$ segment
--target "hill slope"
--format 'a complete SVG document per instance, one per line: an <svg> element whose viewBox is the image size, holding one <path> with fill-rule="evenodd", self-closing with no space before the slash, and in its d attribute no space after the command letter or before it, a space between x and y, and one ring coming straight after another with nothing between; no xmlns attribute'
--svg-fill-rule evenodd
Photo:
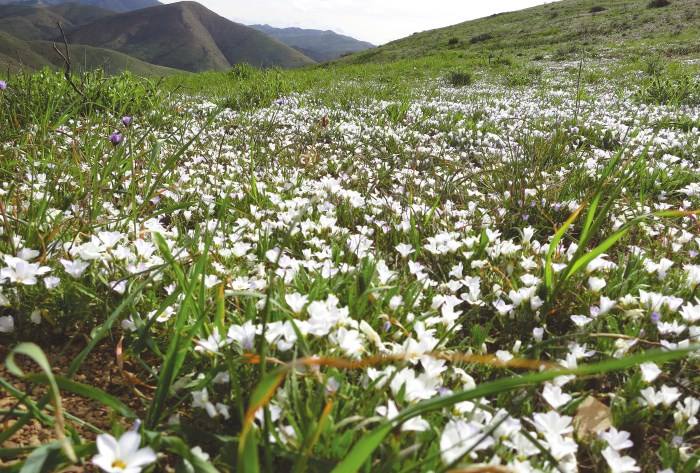
<svg viewBox="0 0 700 473"><path fill-rule="evenodd" d="M233 64L244 62L257 66L266 67L270 66L295 67L312 64L314 61L297 51L251 28L230 21L193 2L179 2L116 15L96 21L71 32L68 37L72 42L116 50L154 64L190 71L223 70L230 68Z"/></svg>
<svg viewBox="0 0 700 473"><path fill-rule="evenodd" d="M338 58L346 54L362 51L373 48L373 44L347 36L341 35L329 30L320 30L296 28L277 28L267 25L252 25L251 27L268 35L299 51L318 62L323 62Z"/></svg>
<svg viewBox="0 0 700 473"><path fill-rule="evenodd" d="M56 38L59 34L57 23L61 23L65 30L70 30L97 20L114 14L114 12L96 7L71 3L55 6L43 7L20 5L12 5L0 6L0 30L19 39L30 40L47 40Z"/></svg>
<svg viewBox="0 0 700 473"><path fill-rule="evenodd" d="M150 7L160 5L160 2L156 0L28 0L24 1L20 0L0 0L0 5L18 4L36 6L49 6L66 4L71 3L76 3L84 5L97 7L116 12L126 12Z"/></svg>
<svg viewBox="0 0 700 473"><path fill-rule="evenodd" d="M645 54L657 48L660 39L664 44L661 54L678 55L700 53L700 0L673 0L669 6L661 8L648 8L649 0L563 0L515 12L500 14L439 29L419 33L349 57L344 61L357 63L380 62L440 54L445 55L476 54L480 55L519 54L565 58L582 49L592 54L608 54L614 49L616 54L626 54L633 51Z"/></svg>
<svg viewBox="0 0 700 473"><path fill-rule="evenodd" d="M118 52L84 45L71 45L71 53L74 71L102 68L107 74L117 74L127 70L141 76L164 76L182 72L174 69L153 65ZM63 61L53 48L53 43L48 41L25 41L14 37L4 32L0 32L0 68L3 72L8 71L16 72L22 70L36 70L46 67L55 69L63 67Z"/></svg>

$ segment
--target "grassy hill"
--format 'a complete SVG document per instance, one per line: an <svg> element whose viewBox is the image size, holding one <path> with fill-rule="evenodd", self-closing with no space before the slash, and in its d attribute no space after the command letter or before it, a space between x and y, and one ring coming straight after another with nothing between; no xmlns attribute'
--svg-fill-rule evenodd
<svg viewBox="0 0 700 473"><path fill-rule="evenodd" d="M0 5L18 4L36 6L51 6L75 3L83 5L92 6L116 12L125 12L160 5L160 2L156 0L29 0L25 1L17 0L0 0Z"/></svg>
<svg viewBox="0 0 700 473"><path fill-rule="evenodd" d="M299 67L315 62L298 51L251 28L230 21L214 13L196 2L181 2L121 14L98 20L71 32L68 36L73 43L84 44L120 51L151 63L189 71L224 70L235 64L244 62L257 66Z"/></svg>
<svg viewBox="0 0 700 473"><path fill-rule="evenodd" d="M164 76L181 73L182 71L162 66L154 65L116 51L85 45L71 45L71 52L73 67L76 72L102 68L106 74L115 75L127 70L141 76ZM28 43L32 51L44 58L50 67L62 68L64 64L63 59L53 50L53 43L48 41L33 41Z"/></svg>
<svg viewBox="0 0 700 473"><path fill-rule="evenodd" d="M85 5L72 3L47 7L39 7L23 5L12 5L0 6L0 30L19 39L28 40L47 40L56 38L60 34L56 23L61 23L65 30L70 30L104 17L112 15L115 13L102 8Z"/></svg>
<svg viewBox="0 0 700 473"><path fill-rule="evenodd" d="M566 58L583 49L593 54L621 56L635 51L647 54L651 51L670 56L700 53L700 0L672 0L670 5L660 8L651 8L649 0L565 0L515 12L500 14L439 29L414 34L409 37L389 43L378 48L351 56L344 60L353 63L381 62L435 55L454 56L511 54L531 57Z"/></svg>
<svg viewBox="0 0 700 473"><path fill-rule="evenodd" d="M183 72L170 68L154 65L115 51L78 44L79 45L71 45L71 53L74 71L89 70L101 67L107 74L117 74L127 70L135 74L143 76L165 76ZM37 70L46 67L54 69L63 67L63 59L53 50L53 43L49 41L28 41L22 40L0 31L0 72L16 72L22 70Z"/></svg>
<svg viewBox="0 0 700 473"><path fill-rule="evenodd" d="M336 59L346 54L362 51L373 48L373 44L327 30L320 30L296 28L277 28L267 25L253 25L252 27L292 47L318 62L323 62Z"/></svg>

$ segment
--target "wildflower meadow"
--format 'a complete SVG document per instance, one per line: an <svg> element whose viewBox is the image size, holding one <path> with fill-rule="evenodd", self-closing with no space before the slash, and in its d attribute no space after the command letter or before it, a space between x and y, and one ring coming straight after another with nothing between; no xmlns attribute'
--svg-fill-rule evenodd
<svg viewBox="0 0 700 473"><path fill-rule="evenodd" d="M52 71L8 75L0 84L0 356L0 470L11 472L73 471L140 472L635 472L694 473L700 468L700 369L700 87L697 64L682 61L649 67L650 58L610 61L587 59L569 62L477 61L458 66L419 60L367 66L342 65L286 71L238 67L232 71L155 79L85 73L75 83Z"/></svg>

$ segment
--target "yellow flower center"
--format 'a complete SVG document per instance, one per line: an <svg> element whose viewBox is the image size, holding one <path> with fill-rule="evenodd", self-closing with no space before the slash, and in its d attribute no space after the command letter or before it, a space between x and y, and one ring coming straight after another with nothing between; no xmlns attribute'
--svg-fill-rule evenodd
<svg viewBox="0 0 700 473"><path fill-rule="evenodd" d="M121 460L117 459L112 464L112 466L113 468L126 469L127 465Z"/></svg>

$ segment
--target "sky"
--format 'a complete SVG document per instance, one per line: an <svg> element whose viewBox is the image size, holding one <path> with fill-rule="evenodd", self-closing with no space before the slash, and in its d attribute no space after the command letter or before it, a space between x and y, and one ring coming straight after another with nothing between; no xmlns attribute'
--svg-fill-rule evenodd
<svg viewBox="0 0 700 473"><path fill-rule="evenodd" d="M297 27L317 29L328 29L379 45L397 39L405 37L417 32L451 25L501 12L516 10L551 2L550 0L285 0L197 0L203 5L228 19L245 24L269 24L276 27ZM173 3L179 0L165 0L164 3Z"/></svg>

